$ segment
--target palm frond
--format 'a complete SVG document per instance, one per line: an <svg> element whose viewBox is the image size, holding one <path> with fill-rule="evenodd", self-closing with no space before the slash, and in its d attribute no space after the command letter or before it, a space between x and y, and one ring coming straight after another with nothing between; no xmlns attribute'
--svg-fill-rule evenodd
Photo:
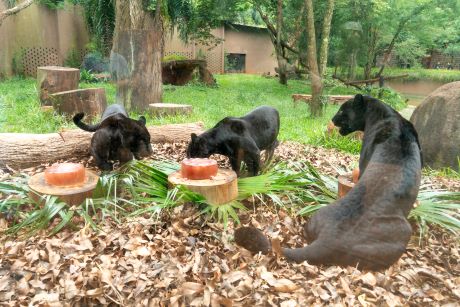
<svg viewBox="0 0 460 307"><path fill-rule="evenodd" d="M209 205L203 196L189 190L183 186L177 186L172 189L168 188L168 175L180 168L176 162L165 161L155 162L132 161L116 172L101 176L92 198L77 206L69 208L66 204L51 196L43 196L37 203L30 196L30 190L27 185L27 176L14 177L8 182L0 182L0 212L14 212L16 222L6 232L11 234L32 235L54 224L49 234L54 234L69 226L73 226L72 219L76 216L82 217L87 225L97 230L99 224L109 218L118 223L135 216L147 214L158 217L162 211L171 209L186 203L196 203L204 207L201 211L227 226L230 218L239 223L237 210L247 210L240 201L251 197L263 203L291 208L300 205L299 215L307 216L311 215L321 208L335 201L337 197L337 178L321 175L310 163L281 163L269 165L260 176L238 178L239 195L235 201L222 205ZM431 190L429 186L422 186L418 195L419 205L410 212L409 219L414 220L419 226L421 236L426 233L429 225L437 225L455 234L460 234L460 192L452 192L444 190Z"/></svg>
<svg viewBox="0 0 460 307"><path fill-rule="evenodd" d="M228 225L229 217L230 217L238 224L240 224L240 221L236 212L237 209L244 211L248 210L238 201L233 201L226 204L218 205L214 205L208 204L202 211L202 213L208 214L216 219L216 220L224 225L224 229L226 229Z"/></svg>

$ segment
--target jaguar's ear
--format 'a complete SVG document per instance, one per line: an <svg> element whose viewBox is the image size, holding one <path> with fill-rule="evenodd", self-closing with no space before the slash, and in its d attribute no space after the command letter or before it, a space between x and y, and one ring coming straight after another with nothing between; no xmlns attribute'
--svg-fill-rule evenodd
<svg viewBox="0 0 460 307"><path fill-rule="evenodd" d="M192 142L195 142L197 138L197 135L195 133L191 133L191 138Z"/></svg>
<svg viewBox="0 0 460 307"><path fill-rule="evenodd" d="M365 108L366 103L366 97L360 94L357 94L354 99L354 105L360 109Z"/></svg>
<svg viewBox="0 0 460 307"><path fill-rule="evenodd" d="M244 125L241 121L237 120L233 121L232 120L231 126L231 130L236 133L239 134L243 134L243 133L245 129Z"/></svg>
<svg viewBox="0 0 460 307"><path fill-rule="evenodd" d="M146 124L146 118L144 116L140 116L138 122L143 125L145 126Z"/></svg>

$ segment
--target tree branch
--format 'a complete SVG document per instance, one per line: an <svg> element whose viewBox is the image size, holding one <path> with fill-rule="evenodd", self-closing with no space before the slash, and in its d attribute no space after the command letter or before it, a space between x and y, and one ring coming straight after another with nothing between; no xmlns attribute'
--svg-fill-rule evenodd
<svg viewBox="0 0 460 307"><path fill-rule="evenodd" d="M254 2L254 6L259 14L266 25L270 35L272 38L275 45L277 44L276 38L277 36L277 32L275 28L271 22L270 21L267 15L264 14L259 6L255 3ZM296 54L300 54L298 53L300 52L286 42L281 39L281 46L286 49Z"/></svg>
<svg viewBox="0 0 460 307"><path fill-rule="evenodd" d="M402 31L406 25L410 20L424 11L431 3L432 2L429 2L424 5L420 6L416 8L407 16L401 19L398 25L398 27L396 31L384 56L384 57L381 68L380 69L376 76L376 78L380 77L381 76L388 61L397 39Z"/></svg>
<svg viewBox="0 0 460 307"><path fill-rule="evenodd" d="M4 20L8 17L16 14L22 10L30 6L34 1L35 0L27 0L23 2L22 2L14 7L6 10L2 12L0 12L0 26L1 26Z"/></svg>

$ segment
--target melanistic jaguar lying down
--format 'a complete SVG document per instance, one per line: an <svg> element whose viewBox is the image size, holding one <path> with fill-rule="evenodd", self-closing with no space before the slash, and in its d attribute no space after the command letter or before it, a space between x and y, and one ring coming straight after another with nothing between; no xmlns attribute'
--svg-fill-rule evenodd
<svg viewBox="0 0 460 307"><path fill-rule="evenodd" d="M311 264L320 265L358 266L363 269L378 270L385 269L397 261L405 251L412 232L407 217L416 199L420 183L422 160L420 147L417 134L412 124L390 107L377 99L356 94L356 97L343 104L333 119L334 124L340 128L339 132L343 135L359 130L364 132L363 143L359 161L360 173L359 181L345 197L319 210L304 227L304 233L309 245L305 247L292 249L284 248L281 252L288 260L298 262L307 261ZM258 229L251 227L244 227L235 231L235 242L253 252L267 252L271 247L267 238Z"/></svg>

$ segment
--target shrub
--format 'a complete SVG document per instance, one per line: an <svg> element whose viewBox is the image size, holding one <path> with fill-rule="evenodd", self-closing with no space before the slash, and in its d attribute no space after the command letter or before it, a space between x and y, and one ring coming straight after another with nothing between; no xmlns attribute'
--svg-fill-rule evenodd
<svg viewBox="0 0 460 307"><path fill-rule="evenodd" d="M64 61L64 65L69 67L78 68L81 66L81 56L79 52L74 48L73 48L68 51L67 56Z"/></svg>
<svg viewBox="0 0 460 307"><path fill-rule="evenodd" d="M162 62L177 61L183 60L187 60L187 57L180 55L174 54L173 54L163 57Z"/></svg>
<svg viewBox="0 0 460 307"><path fill-rule="evenodd" d="M96 83L99 81L94 74L92 74L90 70L82 69L80 72L80 82L92 83Z"/></svg>
<svg viewBox="0 0 460 307"><path fill-rule="evenodd" d="M382 101L398 111L406 107L407 107L407 102L403 100L403 99L399 93L389 88L385 87L381 88L373 87L367 87L363 90L363 94L369 95L378 99Z"/></svg>
<svg viewBox="0 0 460 307"><path fill-rule="evenodd" d="M83 69L97 73L100 73L105 72L109 70L109 61L108 59L103 57L101 53L97 51L93 52L91 52L85 55L81 66L82 68Z"/></svg>

